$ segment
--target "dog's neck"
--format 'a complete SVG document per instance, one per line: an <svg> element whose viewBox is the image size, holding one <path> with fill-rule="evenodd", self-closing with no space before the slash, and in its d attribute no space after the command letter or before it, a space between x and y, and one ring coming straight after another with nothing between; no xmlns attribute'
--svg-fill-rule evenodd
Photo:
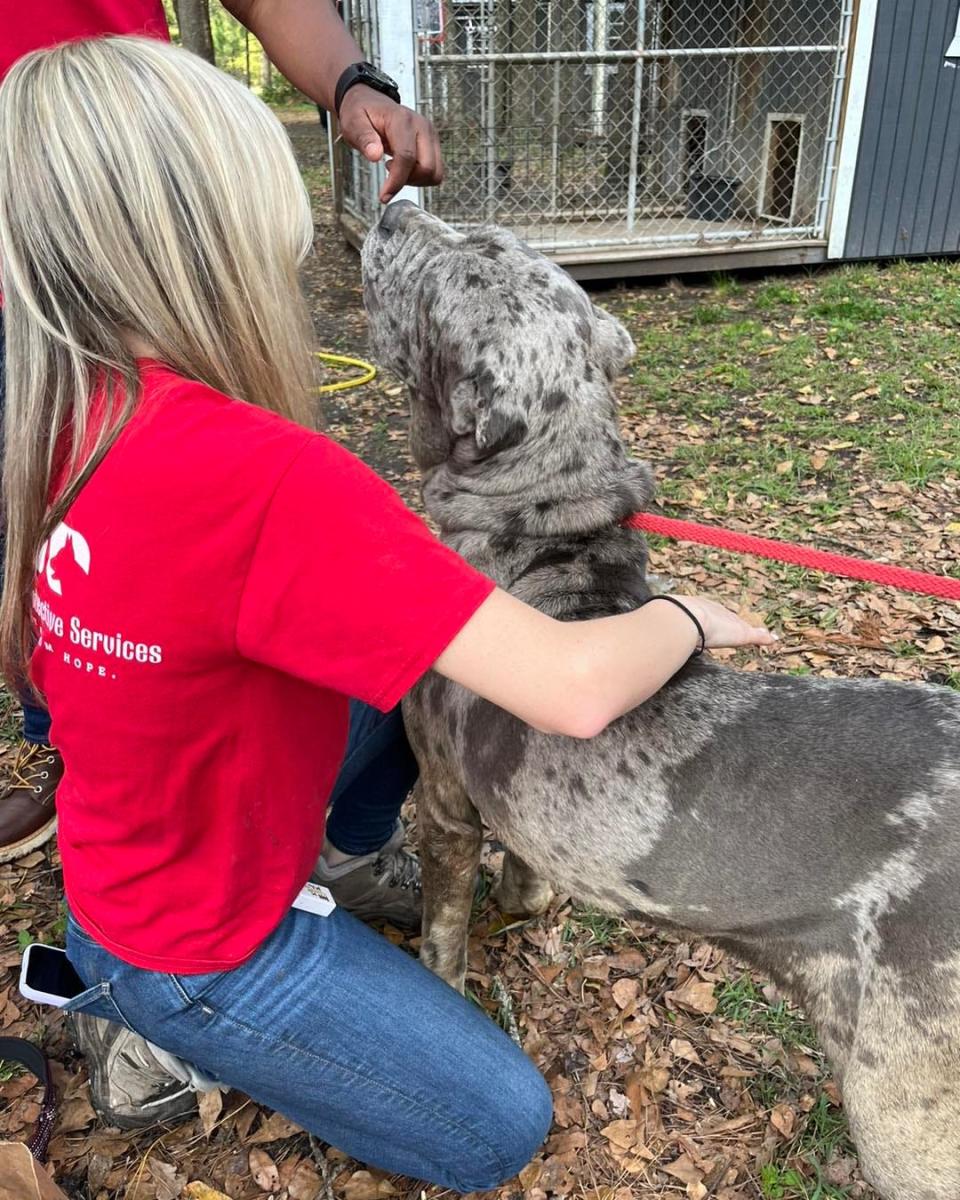
<svg viewBox="0 0 960 1200"><path fill-rule="evenodd" d="M464 447L456 448L448 460L424 474L423 499L427 511L444 534L476 531L499 537L552 537L588 534L608 528L646 507L653 493L651 474L645 464L629 459L618 439L603 462L590 462L576 444L560 450L529 439L492 460L476 461Z"/></svg>

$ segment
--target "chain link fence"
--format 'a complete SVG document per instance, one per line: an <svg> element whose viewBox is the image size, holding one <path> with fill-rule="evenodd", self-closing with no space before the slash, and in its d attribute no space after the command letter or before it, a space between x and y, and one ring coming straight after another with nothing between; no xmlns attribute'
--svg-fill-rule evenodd
<svg viewBox="0 0 960 1200"><path fill-rule="evenodd" d="M635 246L639 252L823 239L830 196L853 0L420 0L416 7L419 106L440 132L447 169L447 182L423 197L429 210L461 227L492 221L506 225L540 248L553 252ZM375 0L352 0L349 16L372 50L376 28ZM356 214L370 220L376 211L362 201L363 180L355 178Z"/></svg>

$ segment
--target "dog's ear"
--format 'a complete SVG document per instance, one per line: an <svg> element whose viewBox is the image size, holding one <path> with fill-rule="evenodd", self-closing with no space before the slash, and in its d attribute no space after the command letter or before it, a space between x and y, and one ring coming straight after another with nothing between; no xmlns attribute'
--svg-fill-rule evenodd
<svg viewBox="0 0 960 1200"><path fill-rule="evenodd" d="M488 368L482 367L463 378L454 387L449 397L453 432L459 436L473 434L480 454L485 457L517 445L524 439L528 430L526 415L514 390L496 386L492 372Z"/></svg>
<svg viewBox="0 0 960 1200"><path fill-rule="evenodd" d="M610 381L615 379L634 355L635 347L629 334L621 322L597 306L592 306L597 320L594 329L598 362Z"/></svg>

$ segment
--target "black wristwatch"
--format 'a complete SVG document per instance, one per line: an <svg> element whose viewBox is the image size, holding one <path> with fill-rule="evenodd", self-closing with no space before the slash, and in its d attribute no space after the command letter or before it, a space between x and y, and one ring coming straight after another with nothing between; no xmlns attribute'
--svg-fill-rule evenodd
<svg viewBox="0 0 960 1200"><path fill-rule="evenodd" d="M368 62L360 62L347 67L340 76L335 89L334 110L338 117L344 97L349 89L358 84L365 85L387 96L400 104L400 93L397 83L391 78Z"/></svg>

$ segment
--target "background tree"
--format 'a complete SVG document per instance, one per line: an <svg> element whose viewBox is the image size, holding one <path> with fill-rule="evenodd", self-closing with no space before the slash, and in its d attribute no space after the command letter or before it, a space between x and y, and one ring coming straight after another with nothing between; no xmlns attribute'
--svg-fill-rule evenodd
<svg viewBox="0 0 960 1200"><path fill-rule="evenodd" d="M214 45L211 30L208 0L172 0L182 46L210 62L215 63Z"/></svg>

